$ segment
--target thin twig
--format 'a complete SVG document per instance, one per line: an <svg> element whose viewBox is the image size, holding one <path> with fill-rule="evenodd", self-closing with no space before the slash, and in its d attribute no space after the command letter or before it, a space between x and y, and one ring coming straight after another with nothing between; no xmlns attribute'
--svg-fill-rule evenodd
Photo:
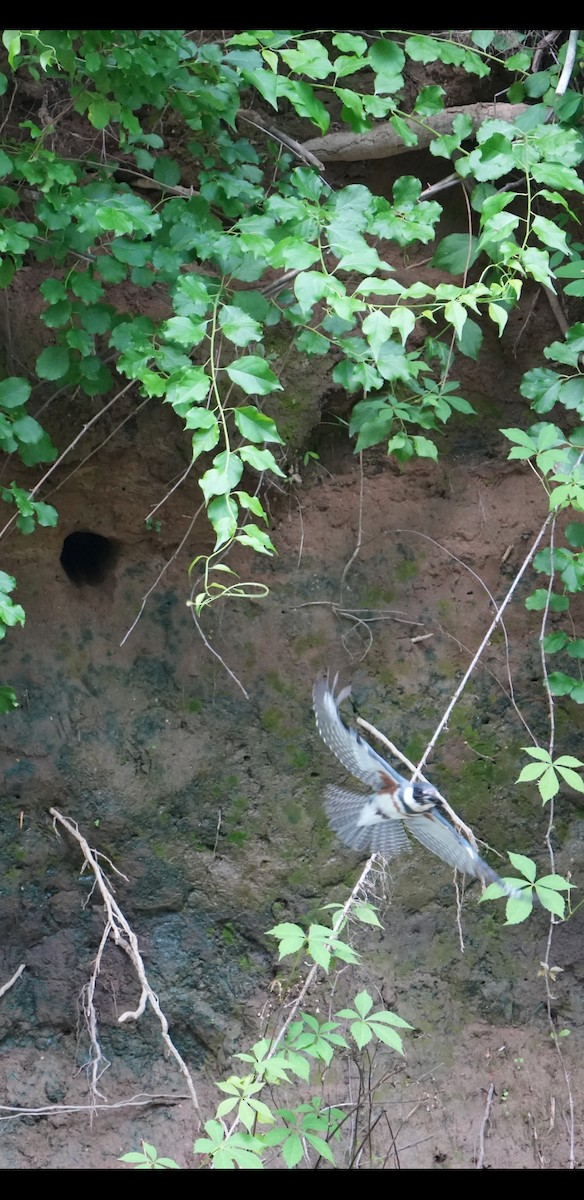
<svg viewBox="0 0 584 1200"><path fill-rule="evenodd" d="M70 480L73 476L79 472L94 455L100 452L103 448L130 420L134 419L137 415L150 401L152 397L148 396L114 428L102 442L101 442L82 459L67 476L45 494L45 501L62 489Z"/></svg>
<svg viewBox="0 0 584 1200"><path fill-rule="evenodd" d="M418 777L422 769L430 755L440 735L446 726L453 710L465 689L497 625L501 623L502 615L510 602L542 539L552 519L552 514L549 514L540 529L532 545L491 623L439 723L418 765L414 778Z"/></svg>
<svg viewBox="0 0 584 1200"><path fill-rule="evenodd" d="M172 495L182 484L186 479L192 470L196 460L193 458L186 468L164 496L147 515L145 519L146 522L151 521L156 513L167 501Z"/></svg>
<svg viewBox="0 0 584 1200"><path fill-rule="evenodd" d="M157 1094L138 1093L127 1100L110 1103L85 1105L52 1105L24 1108L14 1106L0 1105L0 1122L10 1121L19 1117L42 1116L51 1116L57 1114L84 1112L93 1113L95 1109L104 1112L120 1110L130 1107L146 1107L151 1105L179 1103L190 1098L186 1094L172 1093L167 1094L163 1093Z"/></svg>
<svg viewBox="0 0 584 1200"><path fill-rule="evenodd" d="M342 602L343 589L347 575L352 565L358 556L362 545L363 529L363 501L364 483L363 456L362 451L359 454L360 484L359 495L359 505L358 524L357 541L352 554L345 566L340 581L339 588L340 606Z"/></svg>
<svg viewBox="0 0 584 1200"><path fill-rule="evenodd" d="M266 124L259 115L251 110L243 111L238 112L238 118L251 125L292 151L299 159L316 168L321 175L325 169L323 164L317 157L288 135Z"/></svg>
<svg viewBox="0 0 584 1200"><path fill-rule="evenodd" d="M96 414L89 420L57 459L45 473L39 481L29 492L29 498L34 497L48 479L88 431L112 406L118 400L134 385L133 379L119 392ZM0 531L0 539L5 535L18 518L18 510Z"/></svg>
<svg viewBox="0 0 584 1200"><path fill-rule="evenodd" d="M531 72L536 73L539 69L539 64L546 48L551 47L561 34L562 30L551 30L544 35L537 44L531 66Z"/></svg>
<svg viewBox="0 0 584 1200"><path fill-rule="evenodd" d="M121 648L128 639L139 622L145 609L148 599L156 589L164 575L174 561L180 553L188 539L197 520L204 508L204 501L199 506L192 518L183 537L168 560L164 565L151 586L143 596L139 611L131 625L126 632L120 643Z"/></svg>
<svg viewBox="0 0 584 1200"><path fill-rule="evenodd" d="M229 667L221 655L213 646L205 634L202 628L195 612L194 604L192 602L189 606L192 618L201 639L208 650L220 663L224 669L241 690L245 698L249 701L249 695L244 686L239 679ZM194 588L191 596L191 600L194 593Z"/></svg>

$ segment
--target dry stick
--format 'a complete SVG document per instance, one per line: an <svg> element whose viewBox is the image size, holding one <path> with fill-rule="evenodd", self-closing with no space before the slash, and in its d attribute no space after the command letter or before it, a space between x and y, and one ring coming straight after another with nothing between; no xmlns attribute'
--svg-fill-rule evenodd
<svg viewBox="0 0 584 1200"><path fill-rule="evenodd" d="M487 119L500 118L512 122L526 111L528 106L524 104L494 104L489 102L447 108L431 117L432 126L423 123L415 116L403 116L405 123L416 132L418 141L412 145L405 145L401 138L388 121L380 122L371 130L362 134L351 132L333 132L318 138L309 139L303 143L303 152L315 155L324 163L339 161L358 161L391 157L425 149L437 135L451 133L456 117L463 113L471 118L473 133Z"/></svg>
<svg viewBox="0 0 584 1200"><path fill-rule="evenodd" d="M98 857L81 834L77 826L66 818L52 806L49 811L55 822L59 822L79 844L85 859L93 872L96 885L102 895L107 917L106 928L100 944L99 957L110 934L116 943L128 956L138 976L142 988L140 1000L136 1010L122 1013L118 1018L119 1023L138 1018L149 1003L158 1018L162 1032L162 1038L169 1052L174 1059L185 1079L191 1100L196 1111L200 1113L196 1091L189 1069L170 1037L168 1022L157 997L148 981L144 964L136 936L115 899L110 886L98 861ZM93 997L88 990L85 997L93 1008ZM92 1050L96 1051L93 1028L91 1028ZM97 1042L97 1051L102 1055Z"/></svg>
<svg viewBox="0 0 584 1200"><path fill-rule="evenodd" d="M575 62L577 50L578 39L580 30L570 30L567 46L565 62L556 89L556 95L564 95L568 88Z"/></svg>
<svg viewBox="0 0 584 1200"><path fill-rule="evenodd" d="M532 62L531 69L532 73L538 72L540 62L544 51L547 47L551 47L561 34L562 30L551 30L544 36L541 39L537 44Z"/></svg>
<svg viewBox="0 0 584 1200"><path fill-rule="evenodd" d="M18 1117L25 1117L84 1112L92 1113L96 1110L107 1112L132 1107L145 1107L158 1104L165 1105L181 1102L189 1098L186 1094L174 1093L138 1093L127 1100L115 1102L110 1104L80 1105L51 1105L28 1108L4 1105L0 1105L0 1115L0 1122L10 1121Z"/></svg>
<svg viewBox="0 0 584 1200"><path fill-rule="evenodd" d="M249 109L247 112L239 111L238 118L251 125L292 151L301 160L314 167L320 173L324 172L324 165L317 157L292 138L271 126L265 124L260 115Z"/></svg>
<svg viewBox="0 0 584 1200"><path fill-rule="evenodd" d="M562 334L565 337L570 325L562 309L557 295L548 287L543 287L543 291L548 301L550 307Z"/></svg>
<svg viewBox="0 0 584 1200"><path fill-rule="evenodd" d="M34 497L43 485L88 431L112 406L118 400L135 384L133 380L119 392L96 414L82 428L73 440L51 466L36 485L29 491L29 498ZM5 535L18 518L18 511L9 520L0 532L0 539Z"/></svg>
<svg viewBox="0 0 584 1200"><path fill-rule="evenodd" d="M479 1132L479 1147L475 1169L482 1169L484 1160L484 1141L486 1128L489 1118L495 1090L495 1084L491 1082L488 1093L484 1113Z"/></svg>
<svg viewBox="0 0 584 1200"><path fill-rule="evenodd" d="M14 974L9 981L0 987L0 998L14 985L20 976L26 968L26 964L22 963L18 968Z"/></svg>

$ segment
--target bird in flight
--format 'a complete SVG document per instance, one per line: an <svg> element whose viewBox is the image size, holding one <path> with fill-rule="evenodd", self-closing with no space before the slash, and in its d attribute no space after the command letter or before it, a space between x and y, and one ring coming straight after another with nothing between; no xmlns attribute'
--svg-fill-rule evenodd
<svg viewBox="0 0 584 1200"><path fill-rule="evenodd" d="M480 857L474 848L439 811L440 795L428 782L412 783L401 775L354 730L346 727L339 715L339 706L350 694L350 687L343 688L335 697L336 678L331 689L326 678L316 681L313 691L313 704L317 727L324 742L348 771L370 789L369 794L353 792L329 784L325 790L325 808L330 826L344 844L355 850L378 854L389 859L410 848L408 833L448 865L487 884L497 882L509 895L514 892Z"/></svg>

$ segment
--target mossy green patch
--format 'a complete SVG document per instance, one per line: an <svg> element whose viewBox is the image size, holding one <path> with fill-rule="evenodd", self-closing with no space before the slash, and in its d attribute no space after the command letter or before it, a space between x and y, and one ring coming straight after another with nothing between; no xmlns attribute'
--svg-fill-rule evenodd
<svg viewBox="0 0 584 1200"><path fill-rule="evenodd" d="M412 560L407 559L396 565L393 572L395 578L401 582L406 582L416 577L418 573L418 567L416 562Z"/></svg>
<svg viewBox="0 0 584 1200"><path fill-rule="evenodd" d="M293 649L296 654L301 655L313 650L323 647L327 644L327 636L323 633L314 632L298 637L294 640Z"/></svg>
<svg viewBox="0 0 584 1200"><path fill-rule="evenodd" d="M234 830L227 834L225 840L227 844L235 845L237 847L243 846L248 839L249 835L248 832L241 830Z"/></svg>

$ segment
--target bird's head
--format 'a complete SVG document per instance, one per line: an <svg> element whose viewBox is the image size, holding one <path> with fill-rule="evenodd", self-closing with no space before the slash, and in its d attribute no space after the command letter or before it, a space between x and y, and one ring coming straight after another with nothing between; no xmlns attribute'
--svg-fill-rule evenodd
<svg viewBox="0 0 584 1200"><path fill-rule="evenodd" d="M435 789L429 783L408 783L401 790L401 798L404 805L408 812L413 815L433 809L439 802L439 796Z"/></svg>

